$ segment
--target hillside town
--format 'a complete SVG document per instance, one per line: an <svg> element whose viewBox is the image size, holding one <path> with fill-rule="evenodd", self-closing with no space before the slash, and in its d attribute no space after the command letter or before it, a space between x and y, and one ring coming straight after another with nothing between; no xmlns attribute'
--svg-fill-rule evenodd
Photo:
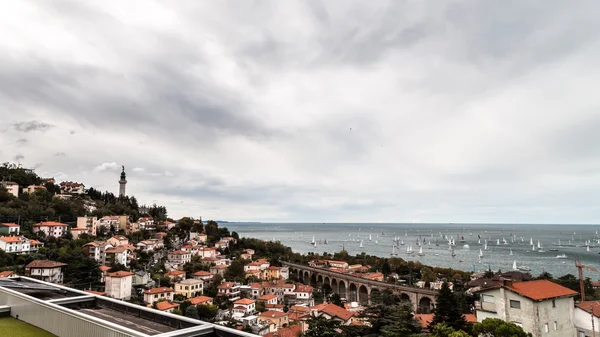
<svg viewBox="0 0 600 337"><path fill-rule="evenodd" d="M475 273L461 273L415 265L408 283L400 271L408 264L401 259L373 259L373 264L358 263L346 253L299 255L277 242L243 238L214 222L186 217L177 220L156 216L142 210L138 216L122 214L76 216L73 221L47 220L34 222L26 218L0 223L0 279L24 276L77 289L161 311L215 323L261 336L315 336L328 328L333 335L350 336L380 335L385 336L472 336L507 329L506 324L516 331L514 336L594 336L599 326L600 301L581 300L581 293L543 276L536 278L520 271ZM21 186L14 182L2 181L2 202L9 203L47 194L55 180L43 179L44 185ZM74 182L61 182L50 197L58 200L81 199L88 193L83 184ZM119 182L120 201L126 198L126 178L124 167ZM85 212L93 213L100 204L84 197Z"/></svg>

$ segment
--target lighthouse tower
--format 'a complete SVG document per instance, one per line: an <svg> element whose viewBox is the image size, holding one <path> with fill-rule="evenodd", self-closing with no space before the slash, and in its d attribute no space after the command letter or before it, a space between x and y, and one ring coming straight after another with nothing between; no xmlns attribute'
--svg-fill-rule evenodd
<svg viewBox="0 0 600 337"><path fill-rule="evenodd" d="M119 185L120 185L119 192L119 196L125 196L126 194L126 183L127 185L126 175L124 170L124 166L122 166L122 171L120 176Z"/></svg>

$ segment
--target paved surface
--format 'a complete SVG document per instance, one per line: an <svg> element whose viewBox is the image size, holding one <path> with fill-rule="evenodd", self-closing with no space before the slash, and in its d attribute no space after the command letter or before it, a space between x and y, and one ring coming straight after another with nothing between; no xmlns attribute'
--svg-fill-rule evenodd
<svg viewBox="0 0 600 337"><path fill-rule="evenodd" d="M103 308L86 308L84 309L79 309L79 311L94 317L118 324L125 327L133 330L151 335L177 330L172 327L138 317L130 315L114 310Z"/></svg>

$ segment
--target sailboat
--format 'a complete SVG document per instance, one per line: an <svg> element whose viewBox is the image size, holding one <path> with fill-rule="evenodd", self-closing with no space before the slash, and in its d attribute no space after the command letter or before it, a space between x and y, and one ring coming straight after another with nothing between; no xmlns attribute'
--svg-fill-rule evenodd
<svg viewBox="0 0 600 337"><path fill-rule="evenodd" d="M590 249L589 244L586 248L586 252L590 252Z"/></svg>
<svg viewBox="0 0 600 337"><path fill-rule="evenodd" d="M567 257L567 255L563 253L564 254L559 254L555 257L558 259L566 259Z"/></svg>
<svg viewBox="0 0 600 337"><path fill-rule="evenodd" d="M530 237L530 245L534 245L533 239L534 238Z"/></svg>
<svg viewBox="0 0 600 337"><path fill-rule="evenodd" d="M518 270L518 268L516 260L513 261L512 269L514 270Z"/></svg>
<svg viewBox="0 0 600 337"><path fill-rule="evenodd" d="M363 248L363 242L361 239L360 246L358 247Z"/></svg>
<svg viewBox="0 0 600 337"><path fill-rule="evenodd" d="M404 245L403 239L402 241L401 239L400 245Z"/></svg>
<svg viewBox="0 0 600 337"><path fill-rule="evenodd" d="M497 245L500 245L500 239L497 239Z"/></svg>
<svg viewBox="0 0 600 337"><path fill-rule="evenodd" d="M542 247L540 242L538 239L537 243L537 247L539 252L544 252L543 247Z"/></svg>
<svg viewBox="0 0 600 337"><path fill-rule="evenodd" d="M535 253L536 249L535 245L532 245L532 251L534 251Z"/></svg>
<svg viewBox="0 0 600 337"><path fill-rule="evenodd" d="M482 257L483 259L484 254L483 256L483 252L480 248L479 257L480 261L481 259Z"/></svg>
<svg viewBox="0 0 600 337"><path fill-rule="evenodd" d="M407 246L407 251L405 252L409 255L412 255L414 253L412 249L412 246L408 245L410 246Z"/></svg>
<svg viewBox="0 0 600 337"><path fill-rule="evenodd" d="M516 269L522 271L531 271L531 268L527 266L523 265L519 266L516 265L516 260L515 261L513 264L513 269L516 266Z"/></svg>
<svg viewBox="0 0 600 337"><path fill-rule="evenodd" d="M369 241L372 241L372 237L370 233L369 236Z"/></svg>
<svg viewBox="0 0 600 337"><path fill-rule="evenodd" d="M510 251L509 255L512 256L513 256L513 252L511 248Z"/></svg>
<svg viewBox="0 0 600 337"><path fill-rule="evenodd" d="M487 241L486 239L484 242L484 250L488 250Z"/></svg>
<svg viewBox="0 0 600 337"><path fill-rule="evenodd" d="M392 247L392 251L390 255L392 256L396 256L398 255L396 251L396 248L393 244Z"/></svg>
<svg viewBox="0 0 600 337"><path fill-rule="evenodd" d="M312 244L314 245L315 243L315 236L313 235L311 243Z"/></svg>
<svg viewBox="0 0 600 337"><path fill-rule="evenodd" d="M328 242L326 238L324 241L324 244L328 244Z"/></svg>
<svg viewBox="0 0 600 337"><path fill-rule="evenodd" d="M419 250L418 256L419 255L420 256L424 256L425 254L424 255L422 245Z"/></svg>

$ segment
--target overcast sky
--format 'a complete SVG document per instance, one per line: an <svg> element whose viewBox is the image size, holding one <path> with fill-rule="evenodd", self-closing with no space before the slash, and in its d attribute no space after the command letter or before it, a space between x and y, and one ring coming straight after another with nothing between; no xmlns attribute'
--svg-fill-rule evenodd
<svg viewBox="0 0 600 337"><path fill-rule="evenodd" d="M599 223L600 215L600 4L596 1L471 1L96 1L39 1L4 2L0 11L0 159L35 168L44 177L84 182L87 186L117 193L120 166L126 166L129 195L135 195L141 203L165 204L173 217L201 216L205 219L273 221Z"/></svg>

